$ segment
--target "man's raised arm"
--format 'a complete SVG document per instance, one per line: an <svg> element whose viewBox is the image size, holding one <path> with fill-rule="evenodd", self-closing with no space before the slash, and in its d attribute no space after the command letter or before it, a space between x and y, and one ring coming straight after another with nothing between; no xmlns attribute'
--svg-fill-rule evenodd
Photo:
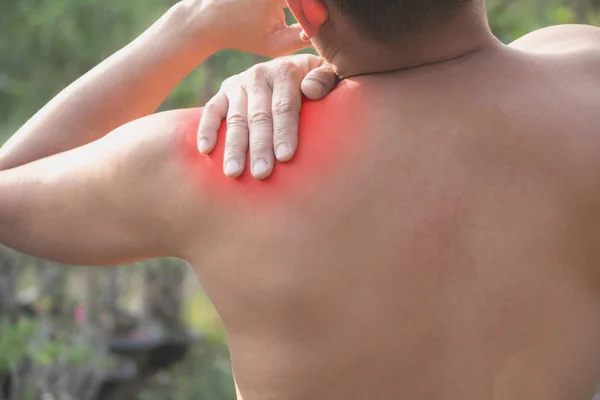
<svg viewBox="0 0 600 400"><path fill-rule="evenodd" d="M198 236L210 231L216 215L205 200L206 188L199 188L182 159L181 146L184 132L189 156L201 157L196 148L189 149L189 133L195 134L200 121L201 109L178 110L149 116L131 121L107 134L115 126L144 114L151 113L170 89L197 61L191 49L196 49L200 55L209 54L211 49L230 47L265 53L291 50L299 30L281 24L273 26L273 14L283 16L283 9L269 0L237 0L225 2L211 2L203 9L201 1L183 1L136 41L70 86L23 127L0 153L0 242L25 253L70 264L91 265L110 265L163 256L186 257L188 242L198 243ZM204 30L209 47L190 47L189 21L203 20L193 13L205 13L215 20L217 11L227 18L239 14L247 18L255 12L271 25L257 26L258 32L244 32L243 21L234 21L230 24L215 23L217 28ZM290 96L300 99L300 80L287 81L287 75L269 73L280 69L281 61L277 60L259 67L266 74L261 84L270 97L276 95L270 87L289 88L278 93L283 102ZM320 81L316 85L333 87L336 78L331 71L311 78ZM237 79L240 88L257 86L253 74L242 74ZM286 63L301 72L296 77L305 76L312 67L302 62ZM215 114L209 123L216 130L220 125L220 116ZM254 93L246 93L248 104L258 104ZM258 44L266 42L277 48L265 50ZM317 57L305 55L294 60L311 60ZM226 110L229 93L222 93ZM324 96L326 91L317 90L316 98ZM260 91L259 99L264 100L265 91ZM162 45L152 50L152 42ZM236 43L234 36L244 37Z"/></svg>
<svg viewBox="0 0 600 400"><path fill-rule="evenodd" d="M232 48L272 56L283 55L311 44L300 40L300 27L285 25L283 9L284 2L269 0L241 0L221 2L207 2L203 0L184 0L172 7L165 15L138 38L65 89L23 126L0 150L0 170L4 170L93 142L125 123L153 113L175 86L200 63L214 52L226 48Z"/></svg>

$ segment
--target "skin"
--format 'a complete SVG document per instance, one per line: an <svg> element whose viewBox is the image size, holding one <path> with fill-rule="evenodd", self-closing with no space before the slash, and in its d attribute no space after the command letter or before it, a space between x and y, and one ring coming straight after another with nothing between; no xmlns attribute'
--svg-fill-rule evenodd
<svg viewBox="0 0 600 400"><path fill-rule="evenodd" d="M178 83L204 60L217 51L229 48L270 56L280 56L311 45L300 39L301 26L293 25L288 27L284 23L284 2L269 0L231 0L227 1L185 0L175 5L158 21L131 43L103 62L65 89L34 116L0 149L0 170L6 170L96 141L122 125L153 113ZM273 98L273 104L290 105L284 109L279 108L272 120L277 129L277 143L288 144L291 153L282 158L282 162L290 159L297 144L297 123L302 93L310 99L321 99L335 84L337 79L321 58L305 55L293 57L290 61L278 60L266 66L257 67L237 77L254 90L249 96L244 93L245 102L254 103L264 97ZM260 140L265 142L263 121L249 125ZM251 148L251 158L262 159L267 150L263 147ZM199 143L203 135L211 139L217 130L208 124L209 132L200 128ZM256 175L257 179L267 177L273 167L273 157L269 159L268 172ZM232 140L228 140L229 147L240 147ZM240 19L230 17L235 14L245 16ZM262 114L271 114L270 108Z"/></svg>
<svg viewBox="0 0 600 400"><path fill-rule="evenodd" d="M223 127L212 156L197 153L196 130L203 110L178 110L151 116L126 124L97 142L0 173L0 241L20 250L60 261L81 264L112 264L169 254L189 260L226 324L239 396L245 400L366 399L591 399L600 370L599 232L600 168L600 115L600 33L596 27L560 26L535 32L506 47L492 37L479 2L464 10L455 20L402 45L405 51L385 52L347 28L333 10L325 20L311 14L309 0L290 3L307 36L345 80L324 101L304 103L300 119L300 146L292 162L278 166L267 181L254 180L248 171L235 181L222 175L224 156Z"/></svg>
<svg viewBox="0 0 600 400"><path fill-rule="evenodd" d="M250 164L252 175L260 180L270 177L276 161L287 162L292 159L298 146L298 128L302 99L300 91L309 99L317 100L322 98L334 88L338 80L330 65L326 64L322 58L308 55L298 55L276 59L270 62L256 65L244 73L231 77L224 82L218 94L208 102L199 125L198 144L201 153L210 154L217 144L218 132L223 119L227 121L226 144L224 151L223 170L228 177L240 177L244 171L246 164ZM249 161L246 153L250 154Z"/></svg>

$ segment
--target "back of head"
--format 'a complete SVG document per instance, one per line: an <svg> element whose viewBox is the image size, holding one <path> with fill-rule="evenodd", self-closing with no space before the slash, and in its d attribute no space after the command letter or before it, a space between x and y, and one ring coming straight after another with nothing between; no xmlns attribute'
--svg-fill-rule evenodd
<svg viewBox="0 0 600 400"><path fill-rule="evenodd" d="M406 34L418 34L450 21L467 5L476 0L325 0L329 7L337 10L349 19L356 29L373 40L382 43L392 42L397 38Z"/></svg>

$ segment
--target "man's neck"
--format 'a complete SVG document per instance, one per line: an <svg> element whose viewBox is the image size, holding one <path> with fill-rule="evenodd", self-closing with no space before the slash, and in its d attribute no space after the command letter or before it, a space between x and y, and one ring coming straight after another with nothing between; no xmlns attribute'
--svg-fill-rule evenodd
<svg viewBox="0 0 600 400"><path fill-rule="evenodd" d="M476 53L500 47L501 43L493 35L488 24L483 6L476 6L463 11L453 22L434 30L416 35L408 35L395 41L393 45L382 45L356 37L351 34L345 36L344 43L334 49L323 45L321 39L315 44L322 56L331 64L338 75L343 79L356 76L398 71L442 63Z"/></svg>

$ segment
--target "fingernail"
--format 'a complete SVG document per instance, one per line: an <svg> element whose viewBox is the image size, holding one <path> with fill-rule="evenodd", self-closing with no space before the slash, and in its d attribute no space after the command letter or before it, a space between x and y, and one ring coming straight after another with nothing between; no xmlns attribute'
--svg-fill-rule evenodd
<svg viewBox="0 0 600 400"><path fill-rule="evenodd" d="M288 145L286 144L281 144L276 147L275 154L278 160L285 159L288 155L289 157L290 150Z"/></svg>
<svg viewBox="0 0 600 400"><path fill-rule="evenodd" d="M258 176L260 176L264 174L268 170L268 166L265 160L261 159L260 159L254 163L253 168L253 175Z"/></svg>
<svg viewBox="0 0 600 400"><path fill-rule="evenodd" d="M203 138L199 140L198 147L199 151L203 153L209 150L209 143L208 139L204 138Z"/></svg>
<svg viewBox="0 0 600 400"><path fill-rule="evenodd" d="M226 163L225 170L225 174L228 175L234 175L238 173L240 169L241 165L240 164L237 160L231 160Z"/></svg>

